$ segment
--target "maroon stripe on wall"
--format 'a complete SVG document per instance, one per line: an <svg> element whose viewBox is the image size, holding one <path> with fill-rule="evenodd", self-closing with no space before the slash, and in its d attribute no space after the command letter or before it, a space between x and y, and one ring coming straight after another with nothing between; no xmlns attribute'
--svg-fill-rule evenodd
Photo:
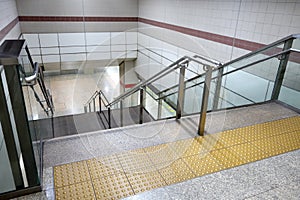
<svg viewBox="0 0 300 200"><path fill-rule="evenodd" d="M18 22L19 22L18 17L17 17L1 30L0 31L0 41L13 29Z"/></svg>
<svg viewBox="0 0 300 200"><path fill-rule="evenodd" d="M234 45L235 47L247 50L252 51L256 50L265 46L264 44L254 42L240 39L235 39L232 37L216 34L199 30L189 28L170 24L152 20L143 18L135 17L94 17L84 16L86 17L80 16L19 16L19 21L24 22L28 21L47 22L82 22L86 21L89 22L140 22L159 27L175 31L189 35L204 39L231 46Z"/></svg>
<svg viewBox="0 0 300 200"><path fill-rule="evenodd" d="M86 21L91 22L137 22L139 18L135 17L93 17L73 16L19 16L19 20L22 21L32 21L41 22L39 21L46 22L82 22Z"/></svg>
<svg viewBox="0 0 300 200"><path fill-rule="evenodd" d="M139 22L140 22L151 25L179 32L193 36L204 39L232 46L233 45L238 48L244 49L247 50L252 51L256 50L265 46L264 44L254 42L245 40L238 39L234 39L233 37L226 36L212 33L198 30L184 27L170 24L156 21L143 18L138 18Z"/></svg>

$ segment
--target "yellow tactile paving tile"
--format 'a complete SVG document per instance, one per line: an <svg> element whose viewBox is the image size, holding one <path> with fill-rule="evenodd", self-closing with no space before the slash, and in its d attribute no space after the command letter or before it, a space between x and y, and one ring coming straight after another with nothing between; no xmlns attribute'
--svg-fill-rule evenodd
<svg viewBox="0 0 300 200"><path fill-rule="evenodd" d="M125 172L135 171L136 173L136 170L144 168L149 168L151 171L151 166L153 166L153 165L147 153L140 151L130 151L128 152L127 152L119 154L118 155L119 160Z"/></svg>
<svg viewBox="0 0 300 200"><path fill-rule="evenodd" d="M94 190L91 181L85 181L87 182L83 182L70 185L58 188L56 188L55 193L56 200L67 200L72 199L83 200L81 199L88 200L92 200L96 199L95 196Z"/></svg>
<svg viewBox="0 0 300 200"><path fill-rule="evenodd" d="M157 166L159 172L162 176L168 185L184 181L185 180L191 179L195 177L197 177L196 176L186 164L185 164L180 158L172 163L166 163L164 166L163 163L162 163Z"/></svg>
<svg viewBox="0 0 300 200"><path fill-rule="evenodd" d="M229 168L241 165L245 163L247 163L234 153L234 152L229 150L225 148L226 149L223 149L212 151L209 153L220 163L224 169Z"/></svg>
<svg viewBox="0 0 300 200"><path fill-rule="evenodd" d="M100 178L101 179L96 179L92 181L97 200L98 199L104 200L109 199L119 199L124 198L128 196L134 195L134 193L128 180L125 174L121 173L122 174L116 174Z"/></svg>
<svg viewBox="0 0 300 200"><path fill-rule="evenodd" d="M272 132L266 128L267 127L257 126L248 126L250 127L245 127L241 129L245 131L244 132L241 136L247 140L249 142L265 138L272 136L272 133L274 134L278 132Z"/></svg>
<svg viewBox="0 0 300 200"><path fill-rule="evenodd" d="M209 151L224 148L224 145L218 140L219 136L216 134L209 134L211 135L206 135L203 137L196 137L191 139L181 140L174 142L168 144L178 157L185 157L198 154L205 154Z"/></svg>
<svg viewBox="0 0 300 200"><path fill-rule="evenodd" d="M125 152L115 155L62 165L54 167L54 180L56 199L96 199L118 199L166 185L180 182L200 176L273 156L300 148L300 116L244 127L215 134L209 134L202 137L198 137L150 147Z"/></svg>
<svg viewBox="0 0 300 200"><path fill-rule="evenodd" d="M60 187L70 185L72 184L86 181L90 179L88 168L86 162L87 161L79 161L81 162L76 162L68 164L56 166L54 168L54 183L55 187Z"/></svg>
<svg viewBox="0 0 300 200"><path fill-rule="evenodd" d="M223 143L221 141L220 136L221 138L221 133L218 133L214 134L208 134L203 137L204 139L203 138L203 143L202 143L205 148L209 151L212 151L225 148Z"/></svg>
<svg viewBox="0 0 300 200"><path fill-rule="evenodd" d="M165 145L161 145L149 147L145 148L145 150L150 159L154 166L160 163L171 163L178 159L180 157L172 150L174 149L170 148L168 144L163 144Z"/></svg>
<svg viewBox="0 0 300 200"><path fill-rule="evenodd" d="M290 151L295 150L300 148L300 130L298 131L293 132L280 135L281 136L280 140L282 145L284 146L286 151Z"/></svg>
<svg viewBox="0 0 300 200"><path fill-rule="evenodd" d="M247 141L242 135L244 134L244 130L242 129L234 129L236 130L231 130L225 131L219 134L219 137L217 138L220 143L223 144L224 147L228 147L239 144L246 143Z"/></svg>
<svg viewBox="0 0 300 200"><path fill-rule="evenodd" d="M117 174L123 172L122 166L121 165L117 157L118 156L107 156L109 157L96 158L88 160L87 161L88 168L90 172L91 178L94 179L100 178L106 176L112 175L113 174Z"/></svg>
<svg viewBox="0 0 300 200"><path fill-rule="evenodd" d="M229 151L232 152L241 159L245 161L246 163L255 161L263 159L269 156L268 155L268 154L260 149L254 145L250 143L243 143L245 144L241 144L233 146L228 148Z"/></svg>
<svg viewBox="0 0 300 200"><path fill-rule="evenodd" d="M165 186L166 184L166 183L158 171L147 172L145 169L146 172L142 173L126 173L126 174L131 185L135 193L135 194L139 193L153 189Z"/></svg>
<svg viewBox="0 0 300 200"><path fill-rule="evenodd" d="M249 143L253 144L264 152L267 153L268 157L269 157L281 154L286 152L285 147L284 145L281 145L279 138L275 136L267 138L265 138L251 142Z"/></svg>
<svg viewBox="0 0 300 200"><path fill-rule="evenodd" d="M210 154L211 153L207 153L204 155L195 155L182 158L187 165L194 173L196 176L200 176L211 173L219 171L223 169L224 167L217 162Z"/></svg>
<svg viewBox="0 0 300 200"><path fill-rule="evenodd" d="M292 132L298 130L300 130L300 117L295 117L287 118L283 119L254 125L246 127L240 128L241 129L245 130L245 134L242 136L249 141L253 141L261 139L266 138L285 133Z"/></svg>
<svg viewBox="0 0 300 200"><path fill-rule="evenodd" d="M205 147L204 149L203 141L204 139L200 137L196 137L198 138L194 138L185 140L181 140L174 142L168 144L169 147L175 152L178 157L184 157L197 154L200 154L208 151Z"/></svg>

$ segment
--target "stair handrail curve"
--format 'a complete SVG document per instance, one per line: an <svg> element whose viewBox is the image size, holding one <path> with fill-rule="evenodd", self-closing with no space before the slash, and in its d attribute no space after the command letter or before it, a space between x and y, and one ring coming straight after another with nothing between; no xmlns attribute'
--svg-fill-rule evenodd
<svg viewBox="0 0 300 200"><path fill-rule="evenodd" d="M204 66L207 66L208 64L196 59L196 58L188 56L183 56L176 61L154 75L148 79L138 84L124 93L115 98L115 99L108 104L110 107L118 102L123 99L138 91L143 87L149 84L154 82L159 79L165 76L169 73L181 67L181 65L185 64L191 61L195 62ZM210 63L214 64L214 60Z"/></svg>

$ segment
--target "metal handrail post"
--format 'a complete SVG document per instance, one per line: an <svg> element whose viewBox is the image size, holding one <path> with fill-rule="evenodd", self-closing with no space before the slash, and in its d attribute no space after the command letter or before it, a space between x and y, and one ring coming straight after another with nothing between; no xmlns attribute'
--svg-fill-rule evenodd
<svg viewBox="0 0 300 200"><path fill-rule="evenodd" d="M217 77L218 77L216 81L216 85L215 90L213 102L213 110L219 109L218 108L219 102L221 89L222 81L222 77L224 69L224 67L223 69L222 67L218 69L218 73Z"/></svg>
<svg viewBox="0 0 300 200"><path fill-rule="evenodd" d="M123 127L123 107L124 99L120 100L120 127Z"/></svg>
<svg viewBox="0 0 300 200"><path fill-rule="evenodd" d="M84 112L87 113L87 106L84 106Z"/></svg>
<svg viewBox="0 0 300 200"><path fill-rule="evenodd" d="M144 88L141 88L140 91L140 96L139 111L139 124L142 124L143 122L143 115L144 101Z"/></svg>
<svg viewBox="0 0 300 200"><path fill-rule="evenodd" d="M158 106L158 110L157 119L160 119L161 118L162 110L162 101L163 101L161 97L161 94L159 94Z"/></svg>
<svg viewBox="0 0 300 200"><path fill-rule="evenodd" d="M94 112L96 112L96 104L95 100L96 98L97 97L93 98L93 104Z"/></svg>
<svg viewBox="0 0 300 200"><path fill-rule="evenodd" d="M112 108L108 107L108 124L110 130L111 128L111 109Z"/></svg>
<svg viewBox="0 0 300 200"><path fill-rule="evenodd" d="M98 93L99 95L98 99L99 97L99 108L100 114L102 111L101 102L102 104L101 100L102 102L101 97L101 92Z"/></svg>
<svg viewBox="0 0 300 200"><path fill-rule="evenodd" d="M185 84L184 80L185 76L185 70L186 66L185 65L181 65L180 69L179 80L179 86L178 93L177 104L176 115L176 119L180 119L182 114L184 103Z"/></svg>
<svg viewBox="0 0 300 200"><path fill-rule="evenodd" d="M200 136L204 136L205 126L207 110L209 97L209 92L211 83L212 73L213 67L209 66L205 66L205 69L206 73L204 85L203 92L201 108L200 120L199 121L198 133Z"/></svg>
<svg viewBox="0 0 300 200"><path fill-rule="evenodd" d="M89 104L89 112L91 112L91 104L89 102L88 106Z"/></svg>
<svg viewBox="0 0 300 200"><path fill-rule="evenodd" d="M290 53L286 53L288 54L281 55L279 59L280 59L280 63L279 64L277 73L276 78L275 80L273 89L271 99L273 100L277 100L279 96L280 91L284 77L285 73L289 58ZM293 39L292 39L285 41L282 51L284 51L291 48L292 47Z"/></svg>

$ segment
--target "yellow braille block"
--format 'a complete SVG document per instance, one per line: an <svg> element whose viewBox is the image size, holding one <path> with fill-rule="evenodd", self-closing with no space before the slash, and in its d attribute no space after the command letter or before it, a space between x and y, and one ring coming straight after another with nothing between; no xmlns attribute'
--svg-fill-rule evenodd
<svg viewBox="0 0 300 200"><path fill-rule="evenodd" d="M129 152L118 154L118 157L121 164L125 172L134 171L138 169L149 167L151 170L151 166L153 166L153 165L150 159L147 154L148 153L141 153L141 151L129 151Z"/></svg>
<svg viewBox="0 0 300 200"><path fill-rule="evenodd" d="M162 145L161 145L150 147L145 148L145 150L150 159L154 166L160 163L171 162L175 161L175 160L179 159L179 156L166 144Z"/></svg>
<svg viewBox="0 0 300 200"><path fill-rule="evenodd" d="M245 130L243 129L238 129L236 130L231 130L225 131L219 134L218 141L223 144L224 147L228 147L239 144L246 143L247 141L242 135L244 134Z"/></svg>
<svg viewBox="0 0 300 200"><path fill-rule="evenodd" d="M100 178L106 176L123 172L122 166L121 165L116 156L115 157L111 156L108 157L96 158L88 160L87 159L87 164L90 171L91 178L94 179Z"/></svg>
<svg viewBox="0 0 300 200"><path fill-rule="evenodd" d="M160 165L156 167L159 169L159 172L162 176L166 182L168 184L172 184L184 181L196 177L196 176L184 162L180 159L179 159L171 163L166 163L166 165L163 165L163 163L159 164Z"/></svg>
<svg viewBox="0 0 300 200"><path fill-rule="evenodd" d="M55 188L55 196L56 200L65 200L72 199L83 200L81 199L88 200L94 200L95 198L93 187L91 181L86 181L88 182L83 182L70 185L58 188Z"/></svg>
<svg viewBox="0 0 300 200"><path fill-rule="evenodd" d="M245 163L245 161L241 159L233 152L227 149L221 149L219 150L218 150L210 152L210 153L225 169L241 165Z"/></svg>
<svg viewBox="0 0 300 200"><path fill-rule="evenodd" d="M264 152L267 153L268 157L278 155L283 153L286 152L285 147L278 142L278 138L273 136L274 137L265 138L251 142L253 144Z"/></svg>
<svg viewBox="0 0 300 200"><path fill-rule="evenodd" d="M55 166L54 169L54 183L55 187L60 187L70 185L76 183L83 182L91 179L90 178L90 177L86 161L82 161L80 162L76 162L63 165Z"/></svg>
<svg viewBox="0 0 300 200"><path fill-rule="evenodd" d="M286 152L298 149L300 148L300 130L298 131L292 132L279 135L274 137L275 140L283 147Z"/></svg>
<svg viewBox="0 0 300 200"><path fill-rule="evenodd" d="M190 139L177 141L175 142L169 143L169 147L171 147L178 157L184 157L192 155L205 153L208 151L205 147L205 142L207 141L203 139L205 138L199 137L198 137Z"/></svg>
<svg viewBox="0 0 300 200"><path fill-rule="evenodd" d="M261 150L253 144L249 143L243 143L245 144L241 144L233 146L228 148L228 150L235 153L238 157L246 162L251 162L263 159L269 156L268 155L268 154Z"/></svg>
<svg viewBox="0 0 300 200"><path fill-rule="evenodd" d="M97 199L119 199L134 195L134 193L126 176L124 173L120 173L122 174L116 174L100 178L101 179L96 179L92 180L94 187L95 194Z"/></svg>
<svg viewBox="0 0 300 200"><path fill-rule="evenodd" d="M223 169L224 167L217 162L210 154L211 153L206 153L208 154L204 155L198 154L200 155L195 155L183 158L184 161L187 165L197 176L201 176L207 174L219 171Z"/></svg>
<svg viewBox="0 0 300 200"><path fill-rule="evenodd" d="M222 132L214 134L208 134L203 137L198 137L145 148L126 152L110 156L62 165L54 167L54 180L56 199L95 199L94 193L98 199L119 199L166 185L181 182L195 177L233 167L283 153L300 148L300 116L292 117ZM89 182L91 174L92 182Z"/></svg>
<svg viewBox="0 0 300 200"><path fill-rule="evenodd" d="M135 194L150 190L156 188L162 187L166 185L166 183L158 171L151 171L153 172L137 173L127 173L127 176L130 183L135 193Z"/></svg>

